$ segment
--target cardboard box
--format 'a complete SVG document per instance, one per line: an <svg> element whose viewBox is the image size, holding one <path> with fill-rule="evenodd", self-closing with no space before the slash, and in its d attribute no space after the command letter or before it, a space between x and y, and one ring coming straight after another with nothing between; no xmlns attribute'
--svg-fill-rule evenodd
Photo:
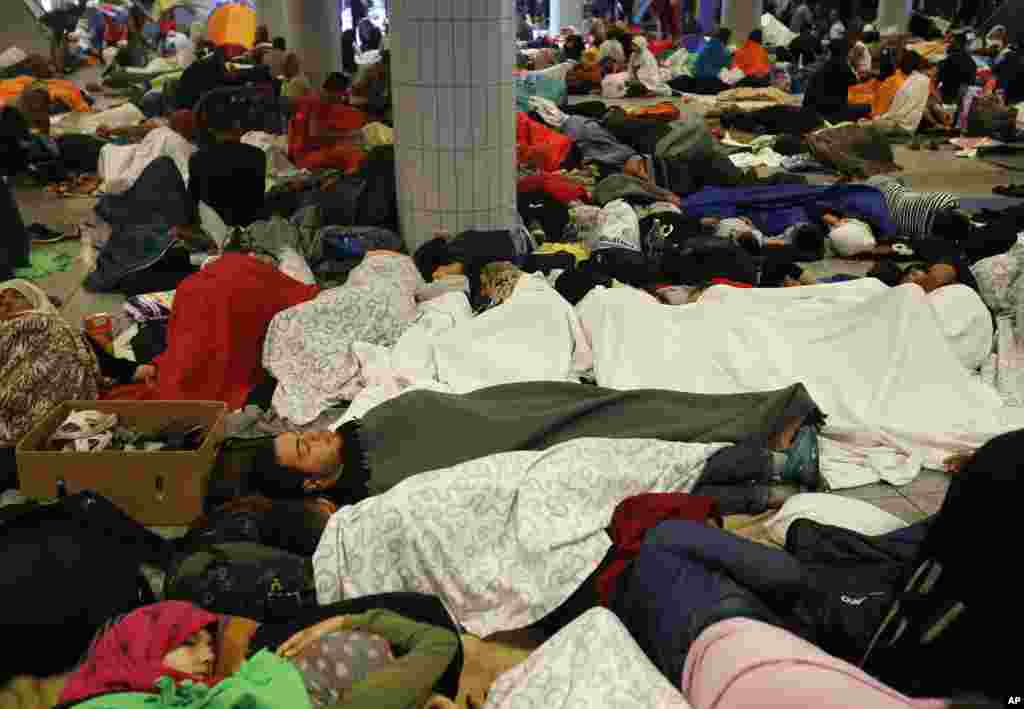
<svg viewBox="0 0 1024 709"><path fill-rule="evenodd" d="M89 489L107 498L138 522L153 526L188 525L201 514L209 480L224 436L224 418L228 412L223 402L187 401L70 401L56 408L19 442L15 451L21 492L32 498L52 498L58 495L59 481L63 481L67 494ZM93 410L119 415L119 424L143 432L156 432L173 420L187 419L208 428L207 435L199 451L146 452L110 450L91 453L47 451L49 439L72 411Z"/></svg>

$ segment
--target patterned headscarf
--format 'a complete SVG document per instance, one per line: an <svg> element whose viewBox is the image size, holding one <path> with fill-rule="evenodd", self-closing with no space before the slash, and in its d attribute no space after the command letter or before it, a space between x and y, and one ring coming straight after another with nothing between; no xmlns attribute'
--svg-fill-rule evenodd
<svg viewBox="0 0 1024 709"><path fill-rule="evenodd" d="M25 312L40 313L51 315L57 315L58 311L49 298L46 293L29 281L21 279L13 279L0 283L0 293L7 290L15 290L32 304L32 309Z"/></svg>
<svg viewBox="0 0 1024 709"><path fill-rule="evenodd" d="M489 263L481 269L480 280L480 292L489 294L492 305L500 305L510 298L523 272L511 262L505 261Z"/></svg>
<svg viewBox="0 0 1024 709"><path fill-rule="evenodd" d="M156 683L161 677L170 677L176 681L187 680L210 685L216 684L220 678L204 679L178 672L164 665L164 657L202 629L219 622L219 616L183 601L167 601L146 606L128 614L96 639L84 662L71 675L60 697L60 703L77 702L96 695L114 692L157 692Z"/></svg>

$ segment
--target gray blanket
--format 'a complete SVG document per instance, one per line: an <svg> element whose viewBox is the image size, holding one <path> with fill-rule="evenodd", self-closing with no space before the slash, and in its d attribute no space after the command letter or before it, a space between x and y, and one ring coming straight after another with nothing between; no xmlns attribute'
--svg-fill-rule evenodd
<svg viewBox="0 0 1024 709"><path fill-rule="evenodd" d="M821 422L824 416L801 383L778 391L723 395L692 394L663 390L620 391L581 384L552 382L530 382L494 386L463 395L417 390L402 395L371 410L361 421L348 423L341 429L345 439L345 471L342 479L346 485L366 486L370 494L378 494L417 473L444 468L496 453L519 450L542 450L562 442L585 437L655 439L678 442L742 442L763 446L794 416Z"/></svg>

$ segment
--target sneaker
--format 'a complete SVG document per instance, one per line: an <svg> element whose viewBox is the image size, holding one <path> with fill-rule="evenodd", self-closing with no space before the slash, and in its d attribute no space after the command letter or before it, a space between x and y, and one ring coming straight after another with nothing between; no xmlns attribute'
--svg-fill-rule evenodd
<svg viewBox="0 0 1024 709"><path fill-rule="evenodd" d="M816 426L806 425L800 428L795 437L792 445L787 452L787 460L781 475L782 480L786 482L798 483L812 490L820 489L821 481L819 457L819 449Z"/></svg>

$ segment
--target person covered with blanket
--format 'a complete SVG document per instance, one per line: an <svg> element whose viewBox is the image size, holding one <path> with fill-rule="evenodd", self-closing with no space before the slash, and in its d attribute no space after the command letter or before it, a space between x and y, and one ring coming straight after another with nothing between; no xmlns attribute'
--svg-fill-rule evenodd
<svg viewBox="0 0 1024 709"><path fill-rule="evenodd" d="M64 707L148 707L156 694L183 706L217 700L228 706L245 698L258 706L379 708L424 707L436 697L452 700L457 696L464 655L458 631L443 605L436 598L412 593L397 593L353 599L305 611L285 622L261 623L243 617L214 614L186 601L166 601L145 606L110 621L100 629L85 657L63 682L58 702Z"/></svg>
<svg viewBox="0 0 1024 709"><path fill-rule="evenodd" d="M462 395L420 390L409 391L370 410L362 419L349 421L338 430L281 434L264 445L254 465L255 477L292 482L292 488L318 492L346 505L384 492L414 475L507 451L542 450L578 438L639 438L681 442L736 442L715 455L696 488L697 493L717 497L722 508L731 512L760 512L779 504L801 487L816 488L820 485L816 429L823 416L801 384L780 391L734 395L700 395L658 390L625 392L566 382L529 382L493 386ZM444 432L460 431L455 438Z"/></svg>
<svg viewBox="0 0 1024 709"><path fill-rule="evenodd" d="M0 283L0 378L3 384L0 388L0 490L13 485L15 472L13 447L57 405L70 400L96 400L105 385L105 377L123 383L143 380L153 372L149 366L115 358L98 346L81 331L67 322L43 291L28 281L15 279Z"/></svg>

